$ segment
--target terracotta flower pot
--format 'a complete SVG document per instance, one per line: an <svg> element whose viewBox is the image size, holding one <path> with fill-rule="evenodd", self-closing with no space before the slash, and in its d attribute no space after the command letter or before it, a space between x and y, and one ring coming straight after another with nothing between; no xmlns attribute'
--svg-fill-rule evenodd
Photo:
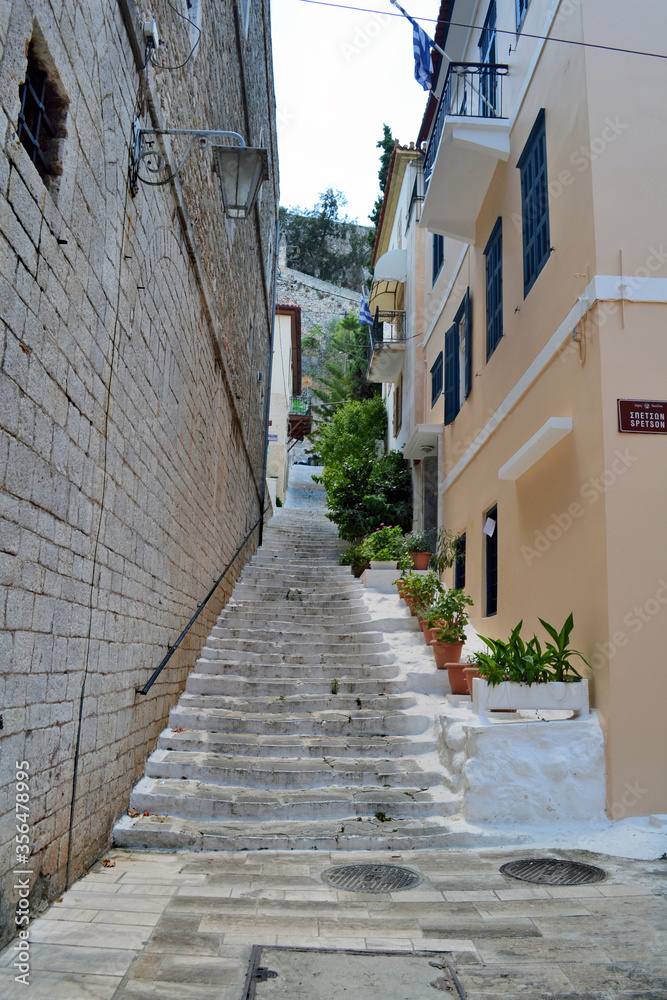
<svg viewBox="0 0 667 1000"><path fill-rule="evenodd" d="M473 678L481 676L478 667L473 665L473 666L464 666L464 673L469 693L472 698L473 692Z"/></svg>
<svg viewBox="0 0 667 1000"><path fill-rule="evenodd" d="M436 628L428 628L426 625L423 630L425 639L427 645L430 645L432 641L436 639Z"/></svg>
<svg viewBox="0 0 667 1000"><path fill-rule="evenodd" d="M448 662L446 665L447 672L452 694L460 695L464 695L468 694L467 680L465 674L466 667L465 663L457 662Z"/></svg>
<svg viewBox="0 0 667 1000"><path fill-rule="evenodd" d="M415 570L427 570L431 556L431 552L410 552L410 557L412 558L413 564Z"/></svg>
<svg viewBox="0 0 667 1000"><path fill-rule="evenodd" d="M433 639L430 644L436 661L436 665L438 669L446 669L446 664L459 662L463 646L463 642L448 643Z"/></svg>

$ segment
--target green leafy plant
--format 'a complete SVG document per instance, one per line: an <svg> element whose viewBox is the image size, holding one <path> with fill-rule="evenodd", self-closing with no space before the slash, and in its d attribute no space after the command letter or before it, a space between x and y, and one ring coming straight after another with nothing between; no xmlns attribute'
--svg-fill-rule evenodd
<svg viewBox="0 0 667 1000"><path fill-rule="evenodd" d="M362 552L362 544L358 545L353 545L344 553L339 558L339 564L350 566L355 577L359 577L368 565L368 560Z"/></svg>
<svg viewBox="0 0 667 1000"><path fill-rule="evenodd" d="M382 525L374 532L368 536L360 546L360 552L368 561L375 560L397 561L405 552L404 534L400 526Z"/></svg>
<svg viewBox="0 0 667 1000"><path fill-rule="evenodd" d="M536 635L526 641L520 635L523 624L523 619L512 631L507 641L480 636L491 651L477 653L477 661L480 674L492 687L506 680L529 685L551 681L574 682L581 680L581 676L570 661L570 657L577 656L586 662L581 653L568 648L569 639L573 626L573 615L570 614L560 631L541 619L541 623L554 642L543 647Z"/></svg>
<svg viewBox="0 0 667 1000"><path fill-rule="evenodd" d="M340 466L325 467L321 480L325 485L328 509L327 517L337 525L340 537L355 544L383 524L398 525L406 531L412 520L412 491L411 474L401 453L394 451L376 458L365 455L345 460Z"/></svg>
<svg viewBox="0 0 667 1000"><path fill-rule="evenodd" d="M337 695L339 690L339 682L337 678L333 678L331 684L331 695Z"/></svg>
<svg viewBox="0 0 667 1000"><path fill-rule="evenodd" d="M432 550L428 531L422 531L420 532L414 532L410 533L405 536L405 544L408 552L431 552Z"/></svg>
<svg viewBox="0 0 667 1000"><path fill-rule="evenodd" d="M387 416L384 402L380 396L361 400L350 399L338 406L332 407L333 411L328 421L320 421L311 438L316 445L322 464L326 466L340 466L345 460L364 455L374 458L376 442L384 438L387 424Z"/></svg>
<svg viewBox="0 0 667 1000"><path fill-rule="evenodd" d="M454 565L457 557L457 536L448 529L442 527L437 529L435 543L435 551L431 560L431 565L439 574Z"/></svg>
<svg viewBox="0 0 667 1000"><path fill-rule="evenodd" d="M542 619L538 619L549 636L554 640L554 644L547 642L546 649L549 655L549 665L553 673L552 680L557 681L573 682L582 678L570 661L571 657L578 657L589 667L588 663L579 651L568 648L571 633L574 626L573 613L570 613L560 631Z"/></svg>
<svg viewBox="0 0 667 1000"><path fill-rule="evenodd" d="M465 641L466 636L465 627L468 622L468 615L465 608L474 604L472 598L460 589L449 589L428 609L427 622L427 627L436 630L435 637L437 641L449 643Z"/></svg>
<svg viewBox="0 0 667 1000"><path fill-rule="evenodd" d="M437 599L444 595L445 589L436 572L430 571L426 573L419 573L409 572L394 583L401 583L402 594L411 608L421 617L427 617L427 612Z"/></svg>

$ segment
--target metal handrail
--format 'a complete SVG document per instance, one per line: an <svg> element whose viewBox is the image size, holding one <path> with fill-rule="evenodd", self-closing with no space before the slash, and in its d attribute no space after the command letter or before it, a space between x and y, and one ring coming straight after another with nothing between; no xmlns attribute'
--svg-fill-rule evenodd
<svg viewBox="0 0 667 1000"><path fill-rule="evenodd" d="M488 119L501 119L506 117L503 113L502 77L508 74L508 64L476 63L450 63L448 70L424 163L424 180L427 187L432 172L446 118L451 117L474 117Z"/></svg>
<svg viewBox="0 0 667 1000"><path fill-rule="evenodd" d="M137 694L146 695L191 628L244 547L251 536L263 518L269 508L267 507L248 532L232 558L215 582L202 602L197 606L197 610L174 643L168 649L166 654L143 688L135 688Z"/></svg>

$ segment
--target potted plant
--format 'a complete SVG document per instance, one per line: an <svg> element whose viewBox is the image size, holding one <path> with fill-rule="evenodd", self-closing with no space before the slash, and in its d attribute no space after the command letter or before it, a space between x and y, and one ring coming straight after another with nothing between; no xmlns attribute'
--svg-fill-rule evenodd
<svg viewBox="0 0 667 1000"><path fill-rule="evenodd" d="M452 676L456 675L455 683L457 688L462 688L464 681L460 659L463 643L466 637L465 626L468 621L467 607L473 605L472 598L460 589L450 589L430 608L426 626L435 630L431 645L438 669L444 669L449 665L459 664L460 672L452 671ZM452 693L465 693L465 690L455 690L452 686Z"/></svg>
<svg viewBox="0 0 667 1000"><path fill-rule="evenodd" d="M435 551L431 560L431 564L436 571L440 574L446 569L450 568L454 565L458 553L457 546L458 536L448 529L442 527L437 529L435 543Z"/></svg>
<svg viewBox="0 0 667 1000"><path fill-rule="evenodd" d="M431 544L429 540L429 532L425 531L409 533L404 540L407 551L412 560L412 564L415 570L427 570L431 557Z"/></svg>
<svg viewBox="0 0 667 1000"><path fill-rule="evenodd" d="M425 574L409 572L394 582L400 586L401 595L413 614L426 619L428 611L435 601L444 594L444 588L436 572L431 571Z"/></svg>
<svg viewBox="0 0 667 1000"><path fill-rule="evenodd" d="M463 667L463 671L468 691L471 697L473 693L473 681L475 677L480 677L480 654L476 652L470 655L469 658L468 665Z"/></svg>
<svg viewBox="0 0 667 1000"><path fill-rule="evenodd" d="M359 549L361 557L365 558L370 564L372 569L395 569L398 561L405 552L405 548L403 530L398 526L382 525L363 541Z"/></svg>
<svg viewBox="0 0 667 1000"><path fill-rule="evenodd" d="M479 678L473 681L473 698L475 710L483 717L486 709L571 709L580 714L588 714L588 684L571 661L576 657L587 662L580 652L569 647L570 636L574 626L572 612L559 630L542 619L538 619L552 641L545 644L544 649L536 635L526 641L520 636L523 620L513 629L507 641L482 637L490 652L477 654Z"/></svg>

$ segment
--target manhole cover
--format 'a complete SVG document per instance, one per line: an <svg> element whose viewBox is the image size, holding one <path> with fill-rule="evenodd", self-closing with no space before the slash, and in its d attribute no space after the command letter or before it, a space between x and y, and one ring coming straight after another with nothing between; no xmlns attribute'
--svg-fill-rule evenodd
<svg viewBox="0 0 667 1000"><path fill-rule="evenodd" d="M514 878L529 882L550 885L578 885L597 882L606 877L606 872L597 867L572 861L545 858L515 861L501 866L500 871Z"/></svg>
<svg viewBox="0 0 667 1000"><path fill-rule="evenodd" d="M361 892L376 893L405 890L412 888L422 882L419 874L407 868L389 865L357 864L328 869L322 873L322 879L334 887L353 892Z"/></svg>

